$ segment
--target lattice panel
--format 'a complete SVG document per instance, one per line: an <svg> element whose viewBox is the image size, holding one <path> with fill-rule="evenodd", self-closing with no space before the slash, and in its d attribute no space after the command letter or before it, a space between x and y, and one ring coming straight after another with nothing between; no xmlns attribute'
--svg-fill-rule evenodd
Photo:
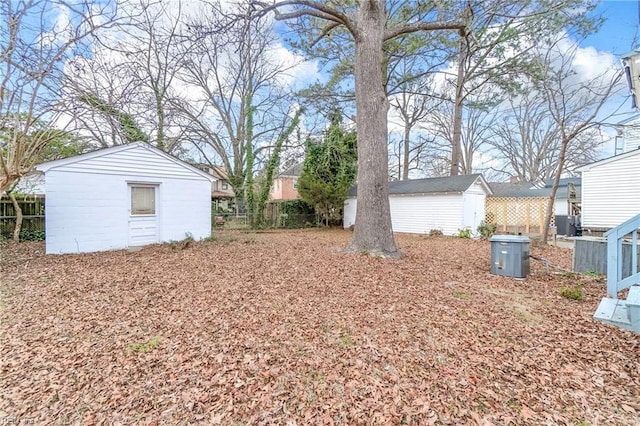
<svg viewBox="0 0 640 426"><path fill-rule="evenodd" d="M498 225L497 230L502 232L523 233L542 233L544 226L545 214L549 198L545 197L487 197L485 209L485 223L494 223ZM555 210L552 214L552 225L555 221Z"/></svg>

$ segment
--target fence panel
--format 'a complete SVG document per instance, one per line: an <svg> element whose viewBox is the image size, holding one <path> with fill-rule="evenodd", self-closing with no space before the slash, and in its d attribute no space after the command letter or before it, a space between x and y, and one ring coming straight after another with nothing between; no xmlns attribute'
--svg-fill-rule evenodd
<svg viewBox="0 0 640 426"><path fill-rule="evenodd" d="M27 198L16 198L23 214L23 219L21 235L28 239L40 239L44 238L45 224L45 202L44 198L25 197ZM7 198L0 198L0 238L12 238L16 220L16 212L12 201Z"/></svg>
<svg viewBox="0 0 640 426"><path fill-rule="evenodd" d="M545 215L549 199L548 197L487 197L485 208L485 223L492 223L497 225L497 231L505 233L523 234L543 234ZM552 212L552 218L551 223L555 223L555 212Z"/></svg>

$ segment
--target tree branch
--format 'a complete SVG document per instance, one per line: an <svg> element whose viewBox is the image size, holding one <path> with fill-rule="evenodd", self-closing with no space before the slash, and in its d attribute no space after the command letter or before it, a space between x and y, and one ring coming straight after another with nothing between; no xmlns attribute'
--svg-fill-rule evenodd
<svg viewBox="0 0 640 426"><path fill-rule="evenodd" d="M356 36L356 29L348 16L325 4L320 2L305 0L285 0L270 4L260 1L252 1L250 5L259 7L258 13L258 17L264 16L267 13L273 11L277 20L284 20L297 18L305 16L311 16L330 21L345 26L352 35ZM301 6L305 9L285 13L281 13L278 9L287 6Z"/></svg>
<svg viewBox="0 0 640 426"><path fill-rule="evenodd" d="M387 41L392 39L400 35L421 31L446 30L460 30L466 28L466 25L462 22L450 21L448 22L420 22L404 25L389 29L384 33L384 40Z"/></svg>

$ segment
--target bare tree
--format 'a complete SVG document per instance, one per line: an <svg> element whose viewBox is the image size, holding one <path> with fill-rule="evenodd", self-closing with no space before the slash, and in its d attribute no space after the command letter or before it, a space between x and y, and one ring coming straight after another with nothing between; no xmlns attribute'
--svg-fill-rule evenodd
<svg viewBox="0 0 640 426"><path fill-rule="evenodd" d="M56 131L34 131L34 126L39 123L50 129L62 126L59 95L65 64L76 57L90 54L90 45L95 34L101 30L111 28L117 24L117 11L115 3L75 2L71 4L64 1L25 1L21 2L3 1L0 5L0 38L1 42L0 53L0 128L3 134L0 150L0 193L11 187L14 182L32 169L40 154L49 144L59 136Z"/></svg>
<svg viewBox="0 0 640 426"><path fill-rule="evenodd" d="M426 119L423 124L424 128L431 132L435 137L431 150L438 157L448 157L447 163L449 168L449 175L451 168L451 150L454 145L458 145L460 150L458 170L460 174L471 174L475 172L474 161L476 154L482 151L490 142L492 133L494 108L496 103L496 94L477 91L476 96L467 97L465 107L461 109L460 126L458 138L458 142L454 144L455 123L451 118L454 113L455 105L451 102L442 102Z"/></svg>
<svg viewBox="0 0 640 426"><path fill-rule="evenodd" d="M211 10L190 21L189 26L192 30L192 42L184 46L186 52L178 78L187 90L173 102L184 119L186 128L185 136L190 140L209 164L222 164L227 172L230 183L238 197L244 197L245 183L249 171L253 172L254 164L247 164L247 144L251 143L250 150L251 162L267 163L279 137L291 121L292 93L284 86L292 66L276 59L276 37L271 24L244 17L225 27L224 31L217 30L225 24L225 17L219 6L212 4ZM246 126L250 108L252 113L251 134ZM283 141L285 150L288 146L289 141Z"/></svg>
<svg viewBox="0 0 640 426"><path fill-rule="evenodd" d="M141 140L148 140L148 134L141 130L137 113L134 117L132 106L137 104L138 91L136 82L130 77L129 64L119 55L104 47L98 47L91 58L79 58L70 64L64 88L65 102L73 113L69 127L97 148L103 148ZM133 126L138 131L130 131Z"/></svg>
<svg viewBox="0 0 640 426"><path fill-rule="evenodd" d="M357 3L357 6L341 5L304 0L286 0L273 3L254 2L262 15L273 10L277 20L305 20L310 28L316 28L314 42L323 39L339 26L345 28L353 39L355 48L354 61L357 136L358 142L358 187L356 221L353 239L349 249L355 251L377 253L390 256L399 256L392 232L388 193L388 172L387 115L389 104L385 89L386 77L384 47L386 43L400 36L418 31L455 30L464 27L461 22L451 19L441 19L436 10L418 6L412 2L394 3L389 5L383 0L371 0ZM391 19L404 10L407 19Z"/></svg>
<svg viewBox="0 0 640 426"><path fill-rule="evenodd" d="M550 118L546 100L539 92L534 91L529 94L508 100L505 110L496 112L493 122L493 137L489 145L495 148L495 156L502 161L512 171L511 175L516 176L520 182L535 182L539 180L546 181L552 177L556 168L558 155L560 146L558 129ZM592 149L593 145L585 148Z"/></svg>
<svg viewBox="0 0 640 426"><path fill-rule="evenodd" d="M181 2L169 3L140 0L130 8L127 25L119 28L119 34L110 34L102 39L94 57L77 61L71 71L67 91L76 109L73 119L78 131L91 136L103 146L116 145L141 139L168 153L181 154L182 127L171 100L176 96L178 89L176 78L182 66L186 50L181 47L186 38Z"/></svg>
<svg viewBox="0 0 640 426"><path fill-rule="evenodd" d="M398 170L395 174L398 179L405 180L409 179L409 172L419 169L424 149L429 140L425 137L413 138L413 131L438 105L442 100L434 97L432 91L433 83L433 74L427 73L417 76L413 76L415 55L400 59L398 69L400 77L404 77L397 85L397 94L390 96L390 105L393 111L398 117L399 124L402 128L402 134L399 141L395 141L392 134L390 138L394 168Z"/></svg>
<svg viewBox="0 0 640 426"><path fill-rule="evenodd" d="M547 243L547 236L554 202L561 176L564 171L570 146L584 140L581 136L598 126L611 112L602 117L600 115L611 94L622 89L622 70L613 68L606 69L600 73L584 80L577 72L577 57L580 47L578 42L571 40L568 34L562 32L548 49L538 48L538 67L540 74L544 76L539 83L540 90L546 100L551 119L557 127L560 147L548 206L543 235L543 243Z"/></svg>
<svg viewBox="0 0 640 426"><path fill-rule="evenodd" d="M458 43L455 84L455 93L452 100L454 107L452 113L453 124L451 142L451 175L459 175L462 156L461 144L463 120L463 109L468 97L477 94L477 90L486 90L488 85L493 86L493 91L506 90L512 92L518 88L514 86L517 77L528 65L531 59L530 51L536 45L531 40L539 41L555 33L566 25L571 24L575 28L592 29L598 18L590 18L589 13L595 6L596 2L579 0L568 0L552 3L529 0L487 0L476 2L467 0L462 19L466 26L459 31L461 37Z"/></svg>

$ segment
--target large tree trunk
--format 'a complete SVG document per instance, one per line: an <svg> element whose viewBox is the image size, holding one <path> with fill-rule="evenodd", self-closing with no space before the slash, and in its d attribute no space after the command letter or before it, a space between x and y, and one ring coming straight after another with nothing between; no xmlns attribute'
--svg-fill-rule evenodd
<svg viewBox="0 0 640 426"><path fill-rule="evenodd" d="M13 234L13 239L16 243L20 241L20 233L22 228L23 220L23 215L22 210L13 192L9 192L9 197L14 207L16 217L14 229Z"/></svg>
<svg viewBox="0 0 640 426"><path fill-rule="evenodd" d="M388 153L387 114L389 106L383 83L383 37L386 18L385 0L369 0L361 2L357 19L357 34L354 34L355 42L355 68L356 114L358 158L358 179L356 219L353 240L348 250L394 257L399 256L393 236L388 195Z"/></svg>

